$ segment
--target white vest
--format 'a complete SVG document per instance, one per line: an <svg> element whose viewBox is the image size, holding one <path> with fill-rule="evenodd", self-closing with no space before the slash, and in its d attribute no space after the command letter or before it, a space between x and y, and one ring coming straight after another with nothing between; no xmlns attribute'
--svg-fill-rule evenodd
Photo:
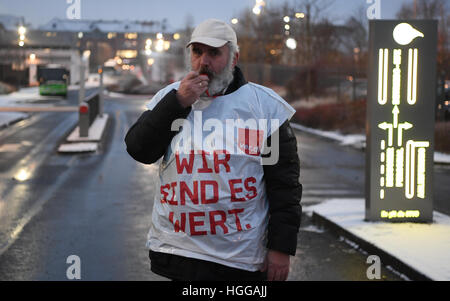
<svg viewBox="0 0 450 301"><path fill-rule="evenodd" d="M295 110L271 89L248 82L233 93L215 98L199 99L192 105L192 109L185 121L179 123L183 128L173 139L160 165L159 174L160 183L157 184L152 215L152 223L148 236L147 247L154 251L168 253L210 261L244 270L255 271L261 269L266 253L266 234L268 219L268 205L260 153L266 153L262 143L287 120L291 118ZM170 91L179 87L179 81L159 91L147 106L151 111L161 99Z"/></svg>

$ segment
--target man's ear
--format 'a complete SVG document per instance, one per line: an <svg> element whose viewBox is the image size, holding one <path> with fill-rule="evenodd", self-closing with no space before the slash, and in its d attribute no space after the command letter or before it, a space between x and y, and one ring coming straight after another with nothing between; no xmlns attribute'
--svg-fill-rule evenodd
<svg viewBox="0 0 450 301"><path fill-rule="evenodd" d="M233 68L237 65L237 63L239 58L239 54L240 53L236 52L233 59L233 66L232 64Z"/></svg>

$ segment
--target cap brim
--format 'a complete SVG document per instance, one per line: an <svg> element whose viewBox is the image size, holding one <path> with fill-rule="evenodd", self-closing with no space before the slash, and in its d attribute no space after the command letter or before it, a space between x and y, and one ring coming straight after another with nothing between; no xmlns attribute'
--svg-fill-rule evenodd
<svg viewBox="0 0 450 301"><path fill-rule="evenodd" d="M207 37L194 37L196 38L192 38L191 41L185 46L188 47L194 43L199 43L207 45L216 48L224 46L228 41L220 39L211 38Z"/></svg>

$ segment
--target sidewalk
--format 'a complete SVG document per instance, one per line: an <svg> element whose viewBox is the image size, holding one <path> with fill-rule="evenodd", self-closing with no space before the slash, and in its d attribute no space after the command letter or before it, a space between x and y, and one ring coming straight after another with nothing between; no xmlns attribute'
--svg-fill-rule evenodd
<svg viewBox="0 0 450 301"><path fill-rule="evenodd" d="M337 234L346 238L349 243L361 248L370 255L376 255L380 257L381 264L391 266L413 280L429 280L450 281L450 217L441 213L433 211L433 224L372 222L364 221L365 211L365 199L331 199L307 208L312 215L314 222L331 230Z"/></svg>
<svg viewBox="0 0 450 301"><path fill-rule="evenodd" d="M10 107L19 106L20 102L29 101L32 99L36 99L38 95L38 87L31 87L29 88L24 88L10 94L0 95L0 107ZM15 123L27 118L31 115L25 113L11 112L0 112L0 129L5 128Z"/></svg>
<svg viewBox="0 0 450 301"><path fill-rule="evenodd" d="M13 124L29 117L30 116L29 114L12 112L0 112L0 129L6 128L7 127Z"/></svg>

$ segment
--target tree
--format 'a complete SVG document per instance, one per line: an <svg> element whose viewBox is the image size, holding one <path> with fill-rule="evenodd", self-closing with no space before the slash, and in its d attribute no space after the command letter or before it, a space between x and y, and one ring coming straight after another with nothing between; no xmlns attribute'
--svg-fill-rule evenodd
<svg viewBox="0 0 450 301"><path fill-rule="evenodd" d="M449 72L450 68L450 39L449 35L450 31L450 5L447 0L414 0L414 2L408 2L403 4L397 13L397 17L401 19L438 19L438 56L437 60L438 66L438 71L440 75L446 78L450 76Z"/></svg>
<svg viewBox="0 0 450 301"><path fill-rule="evenodd" d="M403 3L401 7L397 13L397 18L402 19L435 19L440 16L441 10L445 9L446 5L446 0L415 0L412 2L407 2Z"/></svg>
<svg viewBox="0 0 450 301"><path fill-rule="evenodd" d="M404 3L397 14L397 17L403 19L438 19L438 42L437 65L438 87L438 96L436 100L437 104L445 100L445 91L444 87L446 79L450 78L450 39L449 35L450 31L450 6L447 0L414 0L414 3Z"/></svg>

